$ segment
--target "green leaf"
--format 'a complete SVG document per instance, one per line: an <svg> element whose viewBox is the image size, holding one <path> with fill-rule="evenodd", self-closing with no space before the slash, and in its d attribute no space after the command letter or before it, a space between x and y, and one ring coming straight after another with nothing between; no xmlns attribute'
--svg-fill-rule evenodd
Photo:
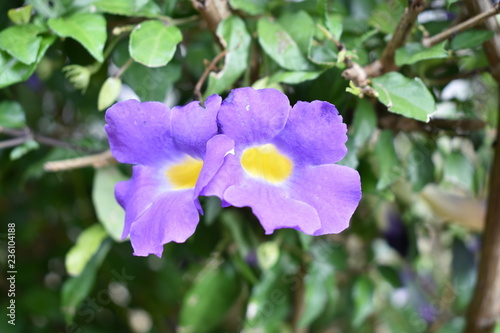
<svg viewBox="0 0 500 333"><path fill-rule="evenodd" d="M434 181L434 163L432 160L432 154L434 151L434 144L430 142L425 142L415 141L407 159L408 162L407 167L407 174L413 189L416 192L420 192L425 185Z"/></svg>
<svg viewBox="0 0 500 333"><path fill-rule="evenodd" d="M81 274L89 261L95 254L98 251L101 244L108 235L104 228L99 224L95 224L80 233L75 245L70 249L66 255L65 262L66 270L70 276L77 276Z"/></svg>
<svg viewBox="0 0 500 333"><path fill-rule="evenodd" d="M33 24L26 24L24 25L20 25L12 26L0 32L0 48L8 53L13 57L25 64L29 65L35 62L37 58L37 54L43 37L36 36L44 30Z"/></svg>
<svg viewBox="0 0 500 333"><path fill-rule="evenodd" d="M378 94L378 100L387 106L389 111L399 114L409 118L413 118L422 121L428 121L429 115L436 110L435 102L433 97L422 81L418 78L410 79L397 72L391 72L379 77L372 79L373 86Z"/></svg>
<svg viewBox="0 0 500 333"><path fill-rule="evenodd" d="M78 13L71 16L64 18L50 19L48 22L49 27L60 37L69 37L74 39L80 43L98 62L103 62L103 51L107 36L106 29L106 20L101 14Z"/></svg>
<svg viewBox="0 0 500 333"><path fill-rule="evenodd" d="M217 35L227 51L223 68L217 73L210 73L207 89L204 94L205 98L213 94L218 94L231 87L247 68L248 64L248 57L251 38L247 31L244 21L240 18L236 16L230 16L222 21L217 28Z"/></svg>
<svg viewBox="0 0 500 333"><path fill-rule="evenodd" d="M0 126L7 128L20 128L24 127L26 122L25 115L24 111L22 107L18 102L12 101L2 101L0 104Z"/></svg>
<svg viewBox="0 0 500 333"><path fill-rule="evenodd" d="M371 280L366 276L363 275L357 278L353 286L352 293L354 304L355 312L353 322L354 327L359 327L368 316L373 312L375 308L373 300L374 286Z"/></svg>
<svg viewBox="0 0 500 333"><path fill-rule="evenodd" d="M449 9L451 5L461 0L446 0L447 8Z"/></svg>
<svg viewBox="0 0 500 333"><path fill-rule="evenodd" d="M273 83L274 82L284 83L289 84L298 84L307 81L314 80L324 72L322 71L287 71L289 72L281 71L277 71L274 75L270 77L269 82Z"/></svg>
<svg viewBox="0 0 500 333"><path fill-rule="evenodd" d="M268 0L254 0L250 1L246 0L229 0L230 7L234 9L243 11L251 15L261 15L265 13Z"/></svg>
<svg viewBox="0 0 500 333"><path fill-rule="evenodd" d="M377 268L379 272L382 276L392 287L396 289L401 287L402 285L401 280L399 276L397 271L393 267L385 265L378 265Z"/></svg>
<svg viewBox="0 0 500 333"><path fill-rule="evenodd" d="M102 224L112 238L116 241L120 241L125 219L125 213L122 207L117 202L114 195L114 188L117 182L128 179L122 175L117 168L113 166L113 167L100 168L96 170L94 178L92 194L92 199L98 219Z"/></svg>
<svg viewBox="0 0 500 333"><path fill-rule="evenodd" d="M397 26L405 8L407 4L402 4L402 0L394 0L396 1L386 2L386 1L379 3L373 11L371 11L371 15L367 21L369 25L375 28L385 34L393 34Z"/></svg>
<svg viewBox="0 0 500 333"><path fill-rule="evenodd" d="M304 297L304 310L298 324L302 328L309 327L315 319L319 317L324 310L330 298L336 294L336 291L334 283L334 269L327 261L313 260L304 279L305 294Z"/></svg>
<svg viewBox="0 0 500 333"><path fill-rule="evenodd" d="M340 15L336 14L327 14L325 18L325 24L328 30L337 41L340 41L341 35L342 37L343 28L342 19L344 18Z"/></svg>
<svg viewBox="0 0 500 333"><path fill-rule="evenodd" d="M138 62L149 67L158 67L165 66L173 57L179 42L182 41L182 35L179 29L175 26L166 26L160 21L154 20L150 20L141 23L135 27L131 34L130 38L129 51L132 58Z"/></svg>
<svg viewBox="0 0 500 333"><path fill-rule="evenodd" d="M100 11L107 13L119 15L141 17L155 17L161 13L161 11L157 4L153 1L147 0L100 0L93 3L94 6Z"/></svg>
<svg viewBox="0 0 500 333"><path fill-rule="evenodd" d="M377 190L383 190L389 186L401 176L400 163L397 156L394 146L394 139L392 131L388 130L383 130L380 134L378 141L375 147L375 154L379 163L380 173L378 181L376 187Z"/></svg>
<svg viewBox="0 0 500 333"><path fill-rule="evenodd" d="M338 49L336 45L329 39L325 39L321 41L314 40L311 44L308 53L308 58L314 63L318 65L322 65L326 66L331 67L335 66L338 61L339 57Z"/></svg>
<svg viewBox="0 0 500 333"><path fill-rule="evenodd" d="M148 67L135 62L131 64L122 76L123 82L132 88L142 101L159 101L164 102L168 92L172 89L173 85L181 76L181 66L174 61L170 61L166 66L154 68ZM113 54L113 60L117 66L122 66L130 57L128 50L128 43L124 41L118 44Z"/></svg>
<svg viewBox="0 0 500 333"><path fill-rule="evenodd" d="M96 278L97 271L110 249L112 244L111 240L107 239L101 245L99 249L88 262L81 274L75 277L72 277L65 281L62 288L62 295L61 306L67 323L72 322L78 306L87 296L91 290Z"/></svg>
<svg viewBox="0 0 500 333"><path fill-rule="evenodd" d="M223 265L212 261L207 266L199 275L194 284L186 294L183 300L180 315L180 323L179 332L184 333L196 332L197 333L211 332L220 322L237 299L240 293L240 284L237 276L233 268L227 265Z"/></svg>
<svg viewBox="0 0 500 333"><path fill-rule="evenodd" d="M121 90L122 84L120 78L112 77L108 77L101 87L98 98L98 110L101 111L107 108L115 102Z"/></svg>
<svg viewBox="0 0 500 333"><path fill-rule="evenodd" d="M377 124L377 117L372 103L365 99L360 99L356 107L353 118L353 122L351 127L352 131L352 139L356 147L360 147L364 145L373 134L376 128Z"/></svg>
<svg viewBox="0 0 500 333"><path fill-rule="evenodd" d="M277 333L283 332L282 327L290 311L289 306L291 297L289 292L296 282L293 276L285 276L284 263L286 256L282 254L278 263L271 269L264 271L260 278L259 283L253 286L247 307L244 331ZM272 311L268 310L272 307Z"/></svg>
<svg viewBox="0 0 500 333"><path fill-rule="evenodd" d="M290 36L294 40L301 51L303 55L307 55L311 42L316 30L315 24L311 17L304 11L299 11L297 12L288 12L278 18L277 22Z"/></svg>
<svg viewBox="0 0 500 333"><path fill-rule="evenodd" d="M444 161L443 171L444 173L443 177L445 181L461 186L468 190L472 190L474 186L474 177L475 169L473 164L468 157L464 155L461 151L457 150L452 152L447 156Z"/></svg>
<svg viewBox="0 0 500 333"><path fill-rule="evenodd" d="M10 153L10 160L17 160L31 151L39 148L39 144L35 141L31 139L29 139L22 144L14 148Z"/></svg>
<svg viewBox="0 0 500 333"><path fill-rule="evenodd" d="M395 62L397 66L402 66L406 64L412 64L422 60L432 59L447 58L449 53L445 49L446 41L439 44L433 46L429 48L425 48L421 43L407 43L396 51Z"/></svg>
<svg viewBox="0 0 500 333"><path fill-rule="evenodd" d="M484 42L492 38L495 32L488 30L468 30L460 33L452 39L451 44L451 49L456 51L462 49L478 47Z"/></svg>
<svg viewBox="0 0 500 333"><path fill-rule="evenodd" d="M268 18L264 18L259 19L257 26L257 31L259 38L259 43L267 54L283 68L296 71L307 70L311 69L312 67L303 54L297 44L282 26Z"/></svg>
<svg viewBox="0 0 500 333"><path fill-rule="evenodd" d="M31 19L32 5L29 5L18 8L9 9L8 14L9 19L15 24L17 25L21 25L29 23L30 19Z"/></svg>

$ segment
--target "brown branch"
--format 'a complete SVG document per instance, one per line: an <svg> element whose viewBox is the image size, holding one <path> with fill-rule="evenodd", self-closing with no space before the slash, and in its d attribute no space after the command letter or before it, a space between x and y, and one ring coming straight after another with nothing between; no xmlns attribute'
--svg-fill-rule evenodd
<svg viewBox="0 0 500 333"><path fill-rule="evenodd" d="M484 233L477 280L473 297L468 309L466 326L463 332L472 333L492 333L500 316L500 144L496 143L494 159L490 175L489 194ZM496 32L493 38L487 41L482 45L487 57L500 94L500 28L495 18L491 17L485 21L486 27ZM492 6L490 0L466 0L465 4L472 15L490 11ZM500 122L497 123L497 137L500 132ZM500 116L500 102L497 109Z"/></svg>
<svg viewBox="0 0 500 333"><path fill-rule="evenodd" d="M201 102L202 102L203 97L202 99L201 89L204 83L210 72L216 68L216 64L226 55L228 51L224 50L216 56L205 69L205 70L195 86L194 91L195 98Z"/></svg>
<svg viewBox="0 0 500 333"><path fill-rule="evenodd" d="M471 18L432 37L428 38L424 38L422 41L422 45L427 48L435 45L449 38L458 33L468 29L479 24L483 22L490 17L500 13L500 3L498 3L488 11L483 12Z"/></svg>
<svg viewBox="0 0 500 333"><path fill-rule="evenodd" d="M116 159L112 155L110 150L108 150L99 154L86 156L77 158L58 161L53 161L45 163L44 166L45 171L50 172L54 172L67 170L74 169L91 166L95 168L100 168L109 165L117 163Z"/></svg>
<svg viewBox="0 0 500 333"><path fill-rule="evenodd" d="M194 8L198 11L212 32L215 32L219 23L224 19L230 15L230 12L227 0L191 0Z"/></svg>
<svg viewBox="0 0 500 333"><path fill-rule="evenodd" d="M371 77L379 76L387 72L397 70L397 66L395 64L395 55L396 51L399 47L403 46L407 38L410 34L418 15L422 12L425 7L425 0L409 0L408 5L396 28L391 39L387 44L380 58L376 61L364 67L366 74Z"/></svg>

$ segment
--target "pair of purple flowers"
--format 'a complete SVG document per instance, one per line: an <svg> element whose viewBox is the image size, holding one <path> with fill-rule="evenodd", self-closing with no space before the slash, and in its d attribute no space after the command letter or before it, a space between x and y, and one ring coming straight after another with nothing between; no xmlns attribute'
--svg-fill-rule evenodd
<svg viewBox="0 0 500 333"><path fill-rule="evenodd" d="M193 234L199 221L199 213L203 213L198 196L218 196L224 206L251 207L268 235L278 228L293 228L310 235L337 233L348 227L349 221L361 198L360 178L356 170L335 164L346 155L347 128L336 108L330 103L319 101L299 102L292 107L285 94L273 89L238 88L232 91L224 101L219 95L209 96L203 108L197 101L170 109L162 103L130 100L115 104L106 113L106 127L112 153L119 162L133 164L133 177L117 184L115 190L116 199L126 212L123 238L129 235L136 256L146 256L152 253L161 257L164 243L183 242Z"/></svg>

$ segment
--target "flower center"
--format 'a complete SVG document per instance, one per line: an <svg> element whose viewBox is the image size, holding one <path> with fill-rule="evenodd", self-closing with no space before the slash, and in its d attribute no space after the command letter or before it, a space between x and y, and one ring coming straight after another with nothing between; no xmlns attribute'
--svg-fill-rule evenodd
<svg viewBox="0 0 500 333"><path fill-rule="evenodd" d="M292 172L293 164L289 158L279 152L277 148L272 144L266 144L256 147L247 149L242 153L241 162L242 166L248 174L254 177L263 179L274 184L278 184L288 179Z"/></svg>
<svg viewBox="0 0 500 333"><path fill-rule="evenodd" d="M198 179L200 173L203 165L203 161L195 159L189 156L187 156L183 161L172 166L167 169L165 173L168 179L173 186L174 190L194 188Z"/></svg>

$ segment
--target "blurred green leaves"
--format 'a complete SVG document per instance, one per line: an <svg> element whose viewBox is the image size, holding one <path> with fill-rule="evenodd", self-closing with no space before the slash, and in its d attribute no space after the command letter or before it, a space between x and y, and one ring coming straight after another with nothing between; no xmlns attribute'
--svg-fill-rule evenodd
<svg viewBox="0 0 500 333"><path fill-rule="evenodd" d="M0 126L8 128L20 128L24 127L26 122L25 115L24 111L22 107L19 102L13 101L2 101L0 104Z"/></svg>

